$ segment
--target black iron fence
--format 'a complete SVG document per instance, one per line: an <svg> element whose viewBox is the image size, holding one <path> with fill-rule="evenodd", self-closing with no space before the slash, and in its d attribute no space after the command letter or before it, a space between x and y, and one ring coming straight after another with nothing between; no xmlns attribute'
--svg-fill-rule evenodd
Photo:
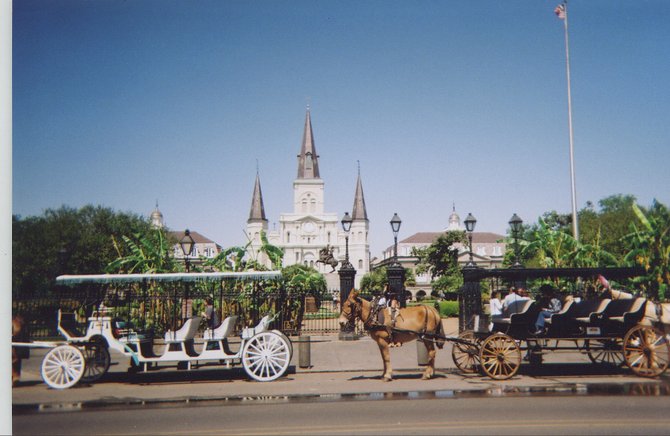
<svg viewBox="0 0 670 436"><path fill-rule="evenodd" d="M213 291L194 289L185 294L163 284L159 290L140 286L119 288L63 288L56 294L30 297L12 296L12 315L20 314L24 320L24 327L32 339L58 338L57 326L58 310L70 314L84 331L88 317L102 311L119 320L133 325L135 329L160 335L166 330L178 328L188 318L201 315L205 310L207 297L212 298L220 320L232 315L238 316L236 330L256 325L263 316L270 314L275 316L270 328L282 330L286 335L314 335L333 334L339 332L339 301L320 299L314 296L292 297L283 291L270 292L266 290L250 288L241 293L238 289L217 288Z"/></svg>

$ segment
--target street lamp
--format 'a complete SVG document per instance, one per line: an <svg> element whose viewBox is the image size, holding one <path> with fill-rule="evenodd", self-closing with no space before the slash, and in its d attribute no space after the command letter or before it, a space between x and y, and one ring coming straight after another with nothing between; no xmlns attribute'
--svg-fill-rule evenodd
<svg viewBox="0 0 670 436"><path fill-rule="evenodd" d="M349 233L351 229L353 219L347 211L341 221L342 227L345 233L345 259L342 263L339 271L340 283L340 310L342 305L347 299L352 289L354 289L356 270L350 262L349 259ZM354 326L348 324L341 327L338 338L341 340L355 340L357 337L354 331Z"/></svg>
<svg viewBox="0 0 670 436"><path fill-rule="evenodd" d="M397 238L402 221L401 220L397 214L398 213L394 213L394 215L391 220L390 223L394 236L394 263L397 263Z"/></svg>
<svg viewBox="0 0 670 436"><path fill-rule="evenodd" d="M518 268L523 267L519 260L519 256L518 235L522 228L523 221L515 212L512 217L509 221L510 226L514 240L514 262L511 268Z"/></svg>
<svg viewBox="0 0 670 436"><path fill-rule="evenodd" d="M179 242L182 251L184 255L185 261L186 272L190 272L190 268L189 257L193 250L195 243L194 239L192 238L188 229L186 229L183 236Z"/></svg>
<svg viewBox="0 0 670 436"><path fill-rule="evenodd" d="M391 227L394 235L394 260L387 268L387 279L390 292L396 295L401 308L405 306L405 291L404 287L405 277L405 269L398 261L397 239L401 224L401 220L396 212L390 222Z"/></svg>
<svg viewBox="0 0 670 436"><path fill-rule="evenodd" d="M473 259L472 245L472 241L473 237L472 234L474 231L477 222L475 218L470 212L464 221L466 229L468 233L469 243L469 260L465 267L470 268L477 267Z"/></svg>
<svg viewBox="0 0 670 436"><path fill-rule="evenodd" d="M345 233L345 260L343 266L351 266L349 259L349 246L348 248L349 240L349 234L353 220L347 211L345 214L341 221L341 225Z"/></svg>

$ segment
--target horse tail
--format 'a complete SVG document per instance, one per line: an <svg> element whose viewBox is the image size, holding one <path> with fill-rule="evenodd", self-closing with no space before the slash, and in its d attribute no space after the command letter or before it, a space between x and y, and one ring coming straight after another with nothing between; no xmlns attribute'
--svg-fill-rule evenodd
<svg viewBox="0 0 670 436"><path fill-rule="evenodd" d="M438 348L441 349L443 348L445 341L445 337L444 330L442 322L440 315L438 311L434 309L433 312L437 323L435 343Z"/></svg>

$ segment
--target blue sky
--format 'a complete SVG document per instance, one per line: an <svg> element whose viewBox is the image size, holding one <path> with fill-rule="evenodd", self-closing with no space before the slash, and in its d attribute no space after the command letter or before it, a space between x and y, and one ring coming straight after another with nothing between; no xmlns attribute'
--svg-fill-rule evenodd
<svg viewBox="0 0 670 436"><path fill-rule="evenodd" d="M504 233L513 212L530 222L546 211L571 212L568 144L564 25L553 13L557 0L472 1L329 1L324 0L222 1L42 1L22 0L13 4L13 214L38 215L48 208L97 204L149 216L157 200L169 228L198 230L224 246L243 244L257 161L270 228L283 212L292 212L292 183L295 178L306 107L309 101L328 210L341 216L352 207L359 160L369 217L372 256L393 242L389 221L396 211L403 220L400 239L416 232L443 230L454 203L462 219L471 211L478 220L477 230ZM633 194L643 206L655 199L670 205L670 25L670 1L572 0L569 9L574 135L578 208L613 194Z"/></svg>

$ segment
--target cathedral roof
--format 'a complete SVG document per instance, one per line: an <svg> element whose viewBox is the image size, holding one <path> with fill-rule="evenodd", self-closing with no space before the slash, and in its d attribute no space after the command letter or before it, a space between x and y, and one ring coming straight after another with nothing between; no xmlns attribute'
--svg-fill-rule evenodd
<svg viewBox="0 0 670 436"><path fill-rule="evenodd" d="M311 116L308 108L306 115L304 131L302 142L301 150L298 156L298 179L319 179L320 177L318 163L318 155L315 148L311 122Z"/></svg>
<svg viewBox="0 0 670 436"><path fill-rule="evenodd" d="M419 232L399 242L405 244L431 244L440 236L445 232ZM477 243L478 244L496 243L504 239L506 237L499 234L488 232L472 232L473 240L473 244Z"/></svg>
<svg viewBox="0 0 670 436"><path fill-rule="evenodd" d="M156 206L152 213L151 212L150 219L151 225L156 228L161 228L164 226L163 219L163 215L161 211L159 210L158 206L158 202L156 202Z"/></svg>
<svg viewBox="0 0 670 436"><path fill-rule="evenodd" d="M247 223L262 221L260 222L267 221L265 213L262 194L259 175L257 172L250 211Z"/></svg>

